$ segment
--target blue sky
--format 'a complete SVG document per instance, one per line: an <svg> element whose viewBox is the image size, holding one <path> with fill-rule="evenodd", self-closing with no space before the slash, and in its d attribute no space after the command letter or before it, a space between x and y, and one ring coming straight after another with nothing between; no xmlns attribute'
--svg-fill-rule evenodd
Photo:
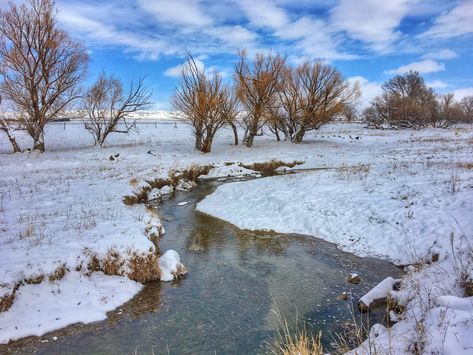
<svg viewBox="0 0 473 355"><path fill-rule="evenodd" d="M453 1L428 0L424 1L394 0L321 0L317 1L263 0L223 0L219 1L195 0L79 0L57 0L59 23L76 38L84 42L90 52L91 60L89 81L94 79L101 70L118 75L126 82L148 74L147 82L154 92L155 108L169 109L168 98L176 83L176 76L187 48L208 69L219 69L230 81L237 50L246 48L250 54L272 50L286 55L289 62L295 64L305 59L323 58L340 69L350 81L359 81L364 95L361 101L365 103L379 92L381 84L393 75L413 69L422 73L429 84L439 93L454 91L457 98L473 94L473 0ZM6 1L0 0L1 7L6 7Z"/></svg>

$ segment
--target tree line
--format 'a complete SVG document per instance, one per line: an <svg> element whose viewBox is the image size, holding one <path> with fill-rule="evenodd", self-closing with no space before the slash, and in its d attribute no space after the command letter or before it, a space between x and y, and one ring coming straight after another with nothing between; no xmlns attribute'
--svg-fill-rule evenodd
<svg viewBox="0 0 473 355"><path fill-rule="evenodd" d="M45 151L44 132L45 126L72 111L83 118L85 129L92 134L96 145L103 145L111 133L128 133L136 128L136 118L132 114L150 106L152 92L144 85L144 79L137 80L126 90L121 79L103 72L89 88L84 89L81 84L87 73L89 57L83 44L73 39L57 22L54 0L29 0L21 6L11 3L6 11L0 11L0 96L9 107L9 114L0 115L0 128L16 152L22 150L15 138L15 131L25 131L33 139L33 149ZM177 118L191 126L195 137L195 149L206 153L211 151L213 139L222 127L229 127L233 130L235 146L239 143L238 128L243 128L242 143L250 148L264 127L272 132L276 139L300 143L308 131L317 130L324 124L335 119L353 119L358 117L357 104L360 94L358 85L349 83L337 69L323 61L306 61L297 65L290 65L284 57L277 53L257 54L250 58L245 50L239 52L231 80L227 80L217 71L209 72L197 63L189 52L179 74L178 82L171 99ZM390 79L382 87L383 93L374 99L360 116L371 126L378 127L387 124L393 127L447 127L452 124L464 122L473 123L473 97L468 97L459 102L454 100L453 94L437 95L428 87L419 73L410 72Z"/></svg>

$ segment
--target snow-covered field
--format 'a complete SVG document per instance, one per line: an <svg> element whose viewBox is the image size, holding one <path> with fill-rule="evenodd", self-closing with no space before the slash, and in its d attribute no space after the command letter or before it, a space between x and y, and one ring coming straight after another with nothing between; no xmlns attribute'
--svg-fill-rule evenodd
<svg viewBox="0 0 473 355"><path fill-rule="evenodd" d="M139 291L139 285L123 276L108 276L98 273L89 274L87 266L93 254L97 260L105 260L111 253L125 260L118 273L130 276L133 256L146 257L154 253L154 245L145 232L151 226L160 231L160 219L142 206L124 206L122 197L132 192L143 180L167 176L169 170L194 164L213 164L218 167L210 172L213 177L252 172L234 165L224 165L230 162L248 163L276 159L288 162L298 160L306 162L297 168L324 168L296 174L225 184L201 202L197 209L247 229L266 229L307 234L336 243L343 249L356 254L380 257L401 264L420 263L439 253L439 262L411 268L400 289L392 294L406 310L391 330L375 329L380 335L371 337L369 346L395 346L395 353L413 351L407 347L415 343L427 350L472 352L470 341L461 334L472 331L473 298L456 299L465 295L458 279L460 274L472 277L473 199L473 129L468 127L445 130L431 129L416 131L367 130L357 124L332 124L307 137L307 142L297 145L286 142L275 142L271 136L258 137L254 148L231 145L232 133L224 130L217 137L212 153L204 155L193 150L193 137L188 127L180 124L161 122L142 124L138 134L112 136L107 148L93 148L93 140L79 123L52 124L46 132L46 154L28 153L8 154L10 148L5 138L0 141L0 283L3 296L11 293L15 285L28 280L42 283L19 286L11 309L0 314L0 343L26 335L38 335L67 324L103 319L105 312L118 306ZM69 312L63 316L46 317L50 304L40 302L47 294L60 305L62 293L54 290L79 288L78 283L92 292L76 293L73 301L94 305L88 316ZM102 300L100 295L120 293L123 288L128 289L119 298ZM28 323L21 321L26 308L36 311L29 313ZM57 271L67 274L61 279L53 280ZM26 148L27 138L21 136L19 140ZM40 294L33 303L29 295ZM118 158L110 161L109 156L117 154ZM33 325L42 323L41 330ZM59 305L55 314L62 313Z"/></svg>

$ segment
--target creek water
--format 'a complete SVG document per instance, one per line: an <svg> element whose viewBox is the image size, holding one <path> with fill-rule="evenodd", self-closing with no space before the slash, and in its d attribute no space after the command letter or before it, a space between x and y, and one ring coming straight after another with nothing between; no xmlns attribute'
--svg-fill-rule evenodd
<svg viewBox="0 0 473 355"><path fill-rule="evenodd" d="M133 299L109 314L107 320L86 325L77 324L48 334L41 338L31 337L13 343L2 350L19 353L66 354L184 354L193 353L206 354L235 353L242 354L268 352L267 342L274 338L281 326L281 319L286 319L291 330L303 325L311 330L324 332L323 343L330 348L331 333L339 331L341 324L351 319L350 302L336 299L343 292L351 292L354 302L371 288L387 276L399 277L402 273L400 269L388 262L371 258L360 258L341 251L334 245L313 237L241 230L230 224L195 211L195 205L223 182L205 181L190 192L178 192L155 206L163 220L167 232L159 243L161 252L170 249L177 250L189 271L185 278L173 283L150 283ZM358 272L363 281L355 286L347 282L349 272ZM371 313L371 322L382 320L383 314L382 310ZM177 206L181 202L188 202L183 206Z"/></svg>

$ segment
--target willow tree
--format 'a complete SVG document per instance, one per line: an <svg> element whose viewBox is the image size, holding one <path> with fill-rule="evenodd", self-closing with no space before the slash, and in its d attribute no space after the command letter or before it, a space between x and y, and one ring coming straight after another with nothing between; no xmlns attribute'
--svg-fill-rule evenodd
<svg viewBox="0 0 473 355"><path fill-rule="evenodd" d="M216 71L210 74L205 73L205 68L199 66L189 53L187 59L181 70L178 81L178 85L171 99L174 109L179 112L178 118L182 121L188 124L193 128L195 137L195 149L206 153L210 152L215 135L219 129L226 125L230 125L236 133L236 128L234 124L237 114L237 101L232 89L224 84L220 73Z"/></svg>
<svg viewBox="0 0 473 355"><path fill-rule="evenodd" d="M58 26L54 1L50 0L30 0L25 4L20 6L10 3L8 10L0 12L0 74L1 78L0 89L5 99L10 103L17 114L17 120L19 127L27 132L33 138L33 148L44 152L44 127L49 123L60 117L72 101L79 97L78 85L85 75L88 61L88 56L82 44L72 39L67 32Z"/></svg>
<svg viewBox="0 0 473 355"><path fill-rule="evenodd" d="M281 86L279 96L279 106L275 114L284 133L293 143L300 143L307 131L317 130L324 124L340 116L344 116L349 109L358 99L360 94L358 86L349 84L337 69L321 61L305 62L293 69L287 69L284 79L284 85Z"/></svg>
<svg viewBox="0 0 473 355"><path fill-rule="evenodd" d="M245 51L239 52L239 60L235 67L235 79L237 96L241 103L245 115L242 120L245 130L244 142L247 147L251 147L255 137L260 129L271 120L273 110L277 103L278 95L278 89L281 84L282 75L285 69L285 60L280 55L271 53L265 54L256 54L253 60L249 60Z"/></svg>

